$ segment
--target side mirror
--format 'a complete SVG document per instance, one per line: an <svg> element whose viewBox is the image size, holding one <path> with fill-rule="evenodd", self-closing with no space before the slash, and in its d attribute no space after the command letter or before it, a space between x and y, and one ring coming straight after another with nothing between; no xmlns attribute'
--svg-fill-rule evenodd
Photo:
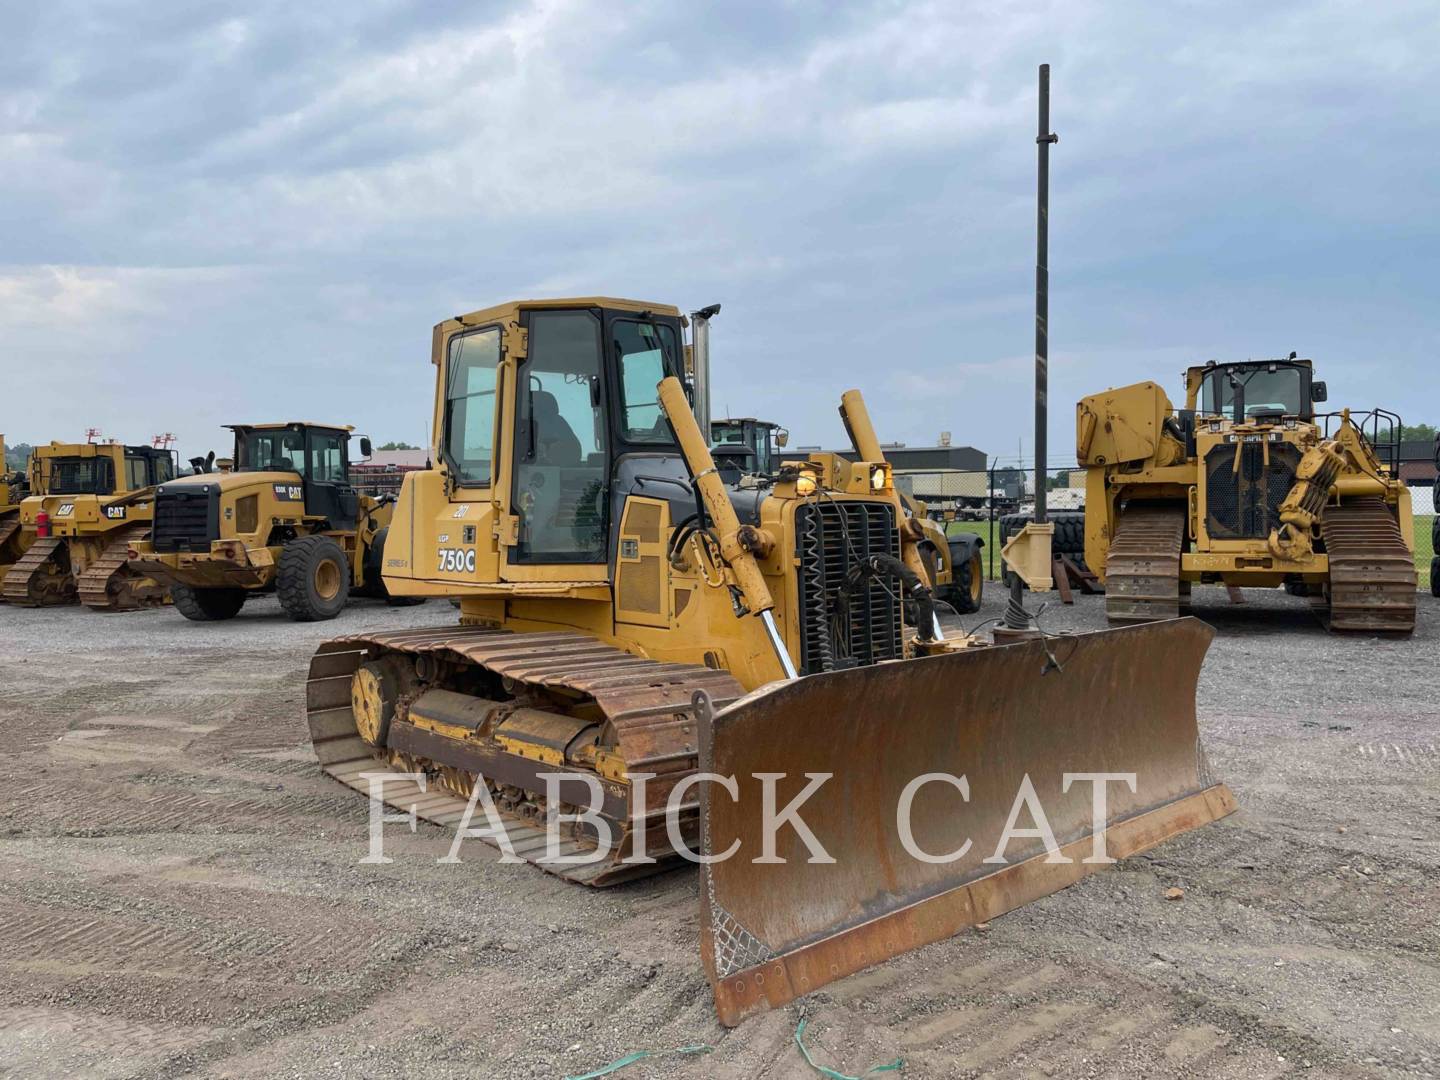
<svg viewBox="0 0 1440 1080"><path fill-rule="evenodd" d="M788 430L782 428L777 430L776 435L776 442L778 447L783 448L788 445L789 438L789 434Z"/></svg>
<svg viewBox="0 0 1440 1080"><path fill-rule="evenodd" d="M362 436L359 441L361 454L364 459L369 459L372 455L372 444L369 436Z"/></svg>
<svg viewBox="0 0 1440 1080"><path fill-rule="evenodd" d="M1327 389L1325 381L1313 381L1311 387L1311 400L1315 403L1322 403L1327 401Z"/></svg>

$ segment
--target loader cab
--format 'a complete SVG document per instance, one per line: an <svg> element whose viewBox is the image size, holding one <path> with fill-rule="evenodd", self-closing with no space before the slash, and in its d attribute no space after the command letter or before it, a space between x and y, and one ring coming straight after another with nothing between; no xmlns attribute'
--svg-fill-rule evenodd
<svg viewBox="0 0 1440 1080"><path fill-rule="evenodd" d="M1308 422L1313 420L1315 403L1326 399L1325 383L1314 381L1311 360L1296 360L1293 353L1288 359L1227 364L1213 363L1190 371L1187 378L1190 388L1191 408L1197 408L1200 416L1224 418L1238 424L1275 423L1288 418ZM1198 389L1198 404L1192 401Z"/></svg>
<svg viewBox="0 0 1440 1080"><path fill-rule="evenodd" d="M304 516L325 518L332 530L352 531L357 525L360 499L349 483L349 444L352 427L295 422L280 424L258 425L230 425L235 434L234 472L273 472L294 474L297 482L278 481L273 486L275 499L282 503L297 502ZM362 439L362 453L367 451L369 439Z"/></svg>
<svg viewBox="0 0 1440 1080"><path fill-rule="evenodd" d="M676 308L599 298L593 301L552 301L495 308L437 328L443 343L443 414L438 418L440 458L456 489L486 488L514 521L514 542L507 545L502 575L510 580L554 580L563 565L566 580L604 580L626 493L634 490L693 502L679 450L658 400L657 383L682 371L682 323Z"/></svg>

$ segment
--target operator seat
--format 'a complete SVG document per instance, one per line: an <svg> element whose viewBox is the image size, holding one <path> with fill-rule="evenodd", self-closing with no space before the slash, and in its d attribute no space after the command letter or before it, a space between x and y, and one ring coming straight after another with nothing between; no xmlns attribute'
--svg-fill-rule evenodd
<svg viewBox="0 0 1440 1080"><path fill-rule="evenodd" d="M581 465L583 456L581 443L566 419L561 415L556 398L550 392L535 389L531 393L531 421L534 427L538 463L571 468Z"/></svg>

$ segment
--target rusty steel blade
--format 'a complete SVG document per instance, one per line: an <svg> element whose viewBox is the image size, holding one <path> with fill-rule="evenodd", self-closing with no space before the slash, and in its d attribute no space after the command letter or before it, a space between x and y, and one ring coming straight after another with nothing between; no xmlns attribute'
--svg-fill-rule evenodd
<svg viewBox="0 0 1440 1080"><path fill-rule="evenodd" d="M722 1023L733 1026L751 1011L783 1004L824 984L1047 895L1104 866L1090 859L1095 836L1091 781L1075 781L1064 791L1065 773L1135 773L1136 790L1107 783L1106 855L1123 858L1235 810L1229 789L1209 777L1198 740L1195 700L1199 671L1214 630L1194 618L1184 619L847 670L771 685L717 712L702 728L701 770L737 779L739 799L715 783L701 784L702 854L717 855L740 841L736 856L702 867L702 953ZM789 825L776 830L775 856L784 863L762 863L762 785L756 773L785 774L774 783L775 808L782 809L809 784L805 774L832 775L801 807L801 816L834 863L809 862L810 849ZM1055 862L1040 837L1011 838L1004 863L991 862L1027 775L1064 857ZM932 772L966 777L969 802L948 782L927 782L914 795L910 818L915 849L937 857L971 845L955 862L931 863L912 857L902 842L896 814L907 783ZM1029 810L1020 810L1015 828L1036 827Z"/></svg>

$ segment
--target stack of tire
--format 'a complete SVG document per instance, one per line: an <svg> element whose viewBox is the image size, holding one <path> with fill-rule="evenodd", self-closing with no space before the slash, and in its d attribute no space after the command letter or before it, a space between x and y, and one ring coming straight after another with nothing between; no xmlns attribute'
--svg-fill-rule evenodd
<svg viewBox="0 0 1440 1080"><path fill-rule="evenodd" d="M1048 511L1046 517L1047 522L1053 523L1052 553L1057 556L1064 555L1082 569L1086 568L1084 556L1084 511ZM1002 547L1010 538L1033 520L1033 513L1016 513L1001 516L998 520L999 530L998 544ZM1002 572L1003 583L1009 588L1012 574L1006 566Z"/></svg>

